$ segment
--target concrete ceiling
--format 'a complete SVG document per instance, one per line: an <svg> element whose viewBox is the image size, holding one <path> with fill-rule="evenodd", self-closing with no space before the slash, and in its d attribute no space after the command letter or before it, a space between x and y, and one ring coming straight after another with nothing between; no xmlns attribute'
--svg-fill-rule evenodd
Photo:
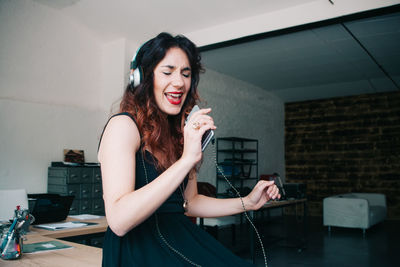
<svg viewBox="0 0 400 267"><path fill-rule="evenodd" d="M92 30L97 36L103 40L108 41L118 38L126 38L141 43L149 37L152 37L159 32L164 31L175 33L188 33L229 22L259 15L268 12L272 12L285 9L292 6L302 5L316 0L293 0L289 1L271 0L252 0L250 5L248 1L236 0L203 0L199 1L189 0L184 1L180 0L147 0L143 1L135 0L56 0L33 0L34 2L59 10L62 14L71 18Z"/></svg>
<svg viewBox="0 0 400 267"><path fill-rule="evenodd" d="M335 23L331 25L307 29L257 40L202 52L203 61L206 67L253 84L277 94L286 102L298 101L323 98L389 91L400 90L400 12L340 23Z"/></svg>
<svg viewBox="0 0 400 267"><path fill-rule="evenodd" d="M201 53L206 67L258 86L277 94L286 102L383 91L398 90L394 83L400 84L400 45L400 14L388 15L309 29L205 51ZM120 38L124 38L138 45L149 38L162 31L185 34L201 47L242 37L324 20L373 9L400 4L399 0L293 0L289 1L271 0L252 0L250 5L248 1L234 0L204 0L195 2L191 0L148 1L126 0L30 0L35 3L57 10L62 15L89 29L104 43ZM371 54L370 56L353 37L355 36ZM386 70L390 78L378 67L377 62Z"/></svg>

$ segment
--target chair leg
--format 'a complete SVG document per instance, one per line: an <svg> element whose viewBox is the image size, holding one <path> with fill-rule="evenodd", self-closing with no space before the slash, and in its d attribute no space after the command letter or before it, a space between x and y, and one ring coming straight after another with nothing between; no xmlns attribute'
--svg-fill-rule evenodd
<svg viewBox="0 0 400 267"><path fill-rule="evenodd" d="M219 233L218 235L219 229L218 230L219 227L218 226L214 226L214 229L215 239L219 240L218 239L218 237Z"/></svg>
<svg viewBox="0 0 400 267"><path fill-rule="evenodd" d="M236 229L235 224L232 224L231 228L232 234L232 245L235 246L236 244Z"/></svg>
<svg viewBox="0 0 400 267"><path fill-rule="evenodd" d="M363 234L363 238L365 238L366 231L365 227L363 230L362 228Z"/></svg>

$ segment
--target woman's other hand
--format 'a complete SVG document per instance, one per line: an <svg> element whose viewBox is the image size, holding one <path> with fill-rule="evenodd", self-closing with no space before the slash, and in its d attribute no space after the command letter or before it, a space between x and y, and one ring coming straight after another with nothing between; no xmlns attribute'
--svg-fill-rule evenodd
<svg viewBox="0 0 400 267"><path fill-rule="evenodd" d="M255 186L248 196L246 196L246 208L250 210L257 210L262 207L265 203L272 199L278 199L281 197L279 193L279 188L275 185L274 181L272 181L260 180Z"/></svg>

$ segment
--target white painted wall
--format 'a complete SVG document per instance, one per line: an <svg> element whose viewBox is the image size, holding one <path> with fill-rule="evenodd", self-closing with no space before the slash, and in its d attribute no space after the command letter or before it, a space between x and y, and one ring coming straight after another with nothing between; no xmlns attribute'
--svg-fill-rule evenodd
<svg viewBox="0 0 400 267"><path fill-rule="evenodd" d="M10 99L35 102L86 107L92 109L99 108L99 98L98 89L100 85L101 51L100 42L94 38L90 31L68 19L55 10L30 1L7 1L1 4L0 15L0 32L1 36L0 63L0 76L1 86L0 97Z"/></svg>
<svg viewBox="0 0 400 267"><path fill-rule="evenodd" d="M52 161L63 161L63 148L84 149L86 161L91 162L97 161L97 144L105 118L104 113L94 110L78 107L44 104L4 99L0 99L0 123L1 127L0 144L0 189L26 188L28 193L40 193L47 192L47 168Z"/></svg>
<svg viewBox="0 0 400 267"><path fill-rule="evenodd" d="M52 161L63 161L63 148L84 149L87 162L96 161L97 142L100 130L106 118L106 111L100 106L103 87L102 53L101 44L87 29L76 24L53 9L47 8L32 1L9 1L2 3L0 13L0 72L0 189L25 187L29 193L47 192L47 168Z"/></svg>
<svg viewBox="0 0 400 267"><path fill-rule="evenodd" d="M125 66L129 64L126 61L126 39L119 39L112 42L107 43L102 45L102 71L101 78L102 82L101 86L102 88L100 96L100 102L103 109L107 110L108 114L115 113L115 109L118 109L121 98L123 94L126 82L127 82L126 77L128 75L128 71Z"/></svg>

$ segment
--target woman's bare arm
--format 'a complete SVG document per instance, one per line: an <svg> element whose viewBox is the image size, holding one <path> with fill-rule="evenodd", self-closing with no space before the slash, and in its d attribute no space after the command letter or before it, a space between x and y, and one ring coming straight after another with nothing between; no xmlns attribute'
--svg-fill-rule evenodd
<svg viewBox="0 0 400 267"><path fill-rule="evenodd" d="M122 115L112 118L105 129L99 150L98 157L101 167L103 187L103 195L107 220L110 227L116 235L122 236L149 217L176 189L193 166L192 162L183 158L180 159L153 181L147 185L135 191L135 168L142 168L142 166L136 166L136 159L135 155L140 146L140 135L136 124L127 116Z"/></svg>
<svg viewBox="0 0 400 267"><path fill-rule="evenodd" d="M248 211L258 209L271 199L280 198L278 187L275 186L273 181L259 181L255 186L250 194L242 197L243 206L240 198L233 198L219 199L198 194L197 187L197 180L194 174L190 180L185 191L185 196L189 202L187 215L195 217L221 217L240 213L244 211L243 204Z"/></svg>

